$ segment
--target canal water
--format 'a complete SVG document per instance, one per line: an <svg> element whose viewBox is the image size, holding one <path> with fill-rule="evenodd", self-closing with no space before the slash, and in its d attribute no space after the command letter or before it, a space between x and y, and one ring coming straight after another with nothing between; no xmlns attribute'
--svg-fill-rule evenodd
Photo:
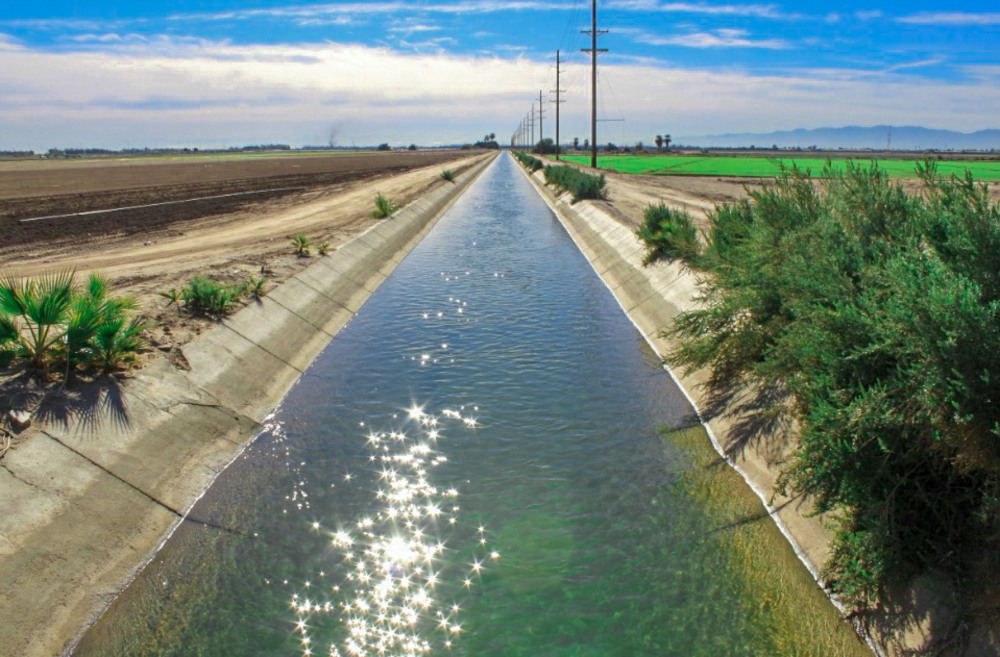
<svg viewBox="0 0 1000 657"><path fill-rule="evenodd" d="M661 438L660 428L689 426L694 411L510 156L502 155L440 221L305 373L246 452L226 470L158 554L79 644L76 655L455 655L482 656L595 655L762 655L744 621L742 603L703 538L712 531L671 483L689 464Z"/></svg>

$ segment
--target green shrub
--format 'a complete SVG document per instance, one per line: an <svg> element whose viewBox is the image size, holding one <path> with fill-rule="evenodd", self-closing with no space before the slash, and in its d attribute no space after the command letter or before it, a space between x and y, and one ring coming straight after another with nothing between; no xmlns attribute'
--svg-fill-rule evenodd
<svg viewBox="0 0 1000 657"><path fill-rule="evenodd" d="M850 166L844 172L825 169L820 185L796 169L784 172L773 186L751 192L748 200L720 208L709 217L711 227L702 264L709 273L701 285L702 307L678 316L672 334L681 340L669 360L690 370L707 366L715 391L748 383L778 393L756 405L752 419L784 418L797 427L797 446L778 482L785 493L812 497L817 510L841 518L825 574L831 588L859 609L873 604L888 584L901 584L928 570L948 574L960 596L973 590L978 566L1000 549L1000 407L996 393L1000 372L1000 208L970 178L942 180L929 165L920 168L926 189L912 195L878 169Z"/></svg>
<svg viewBox="0 0 1000 657"><path fill-rule="evenodd" d="M375 199L375 209L372 213L373 218L384 218L389 216L397 210L397 206L379 192Z"/></svg>
<svg viewBox="0 0 1000 657"><path fill-rule="evenodd" d="M645 265L661 257L681 259L690 264L700 255L701 247L698 237L698 231L691 218L686 212L674 210L662 204L647 207L644 213L644 220L636 234L647 247L647 253L644 259Z"/></svg>
<svg viewBox="0 0 1000 657"><path fill-rule="evenodd" d="M572 193L574 203L587 199L603 199L606 182L603 174L599 176L590 175L570 166L564 165L560 166L549 166L545 167L546 182L556 186Z"/></svg>
<svg viewBox="0 0 1000 657"><path fill-rule="evenodd" d="M291 239L295 254L301 257L309 256L311 252L311 241L308 236L302 233L299 233L294 235Z"/></svg>
<svg viewBox="0 0 1000 657"><path fill-rule="evenodd" d="M267 279L264 277L252 280L247 284L246 289L247 293L259 301L266 293L266 287ZM322 244L321 246L320 254L323 255Z"/></svg>
<svg viewBox="0 0 1000 657"><path fill-rule="evenodd" d="M194 313L219 318L229 314L247 291L247 284L228 285L217 282L202 276L195 276L182 288L181 293L185 308Z"/></svg>
<svg viewBox="0 0 1000 657"><path fill-rule="evenodd" d="M513 153L518 160L532 173L541 169L544 167L544 163L540 160L522 151L513 151Z"/></svg>
<svg viewBox="0 0 1000 657"><path fill-rule="evenodd" d="M324 241L317 245L317 251L320 256L324 256L328 254L330 249L331 243Z"/></svg>
<svg viewBox="0 0 1000 657"><path fill-rule="evenodd" d="M440 173L440 177L444 180L450 182L454 182L455 175L453 171L449 170L445 170Z"/></svg>

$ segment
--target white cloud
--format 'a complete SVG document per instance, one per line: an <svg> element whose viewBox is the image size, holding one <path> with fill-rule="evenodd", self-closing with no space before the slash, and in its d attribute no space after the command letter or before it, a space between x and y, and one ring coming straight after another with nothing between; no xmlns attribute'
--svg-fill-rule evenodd
<svg viewBox="0 0 1000 657"><path fill-rule="evenodd" d="M888 72L892 72L904 70L930 67L939 65L947 61L947 58L943 57L934 57L926 59L896 64L890 66L885 70Z"/></svg>
<svg viewBox="0 0 1000 657"><path fill-rule="evenodd" d="M1000 12L984 13L975 13L956 11L938 11L934 12L922 12L908 16L901 17L897 19L901 23L922 25L943 26L995 26L1000 25Z"/></svg>
<svg viewBox="0 0 1000 657"><path fill-rule="evenodd" d="M14 37L6 34L0 33L0 51L13 51L20 50L21 47Z"/></svg>
<svg viewBox="0 0 1000 657"><path fill-rule="evenodd" d="M855 18L861 21L871 21L880 18L884 15L882 10L878 9L874 9L870 10L857 10L854 14Z"/></svg>
<svg viewBox="0 0 1000 657"><path fill-rule="evenodd" d="M399 45L405 48L411 49L417 52L433 52L444 53L445 46L456 45L456 40L450 37L439 37L412 42L404 39L399 40Z"/></svg>
<svg viewBox="0 0 1000 657"><path fill-rule="evenodd" d="M709 15L738 16L777 19L795 19L804 18L801 14L784 12L776 4L725 4L721 5L691 2L661 2L654 0L618 0L607 3L609 8L631 11L674 13L685 13Z"/></svg>
<svg viewBox="0 0 1000 657"><path fill-rule="evenodd" d="M504 135L512 131L531 103L530 90L551 88L553 71L548 57L537 61L524 57L464 57L441 54L406 54L386 48L330 43L246 46L182 38L150 37L150 43L120 43L105 51L48 52L29 50L0 35L0 125L4 126L0 148L35 149L72 145L117 147L155 145L223 146L265 142L325 143L330 124L343 125L342 144L462 142L488 131ZM854 124L906 123L965 130L996 126L995 110L1000 104L997 66L969 70L965 83L949 83L882 71L808 70L769 75L678 68L654 62L606 63L600 81L629 103L621 109L626 124L608 124L610 130L628 131L623 137L609 132L609 138L626 143L669 129L673 134L706 134ZM581 66L565 77L568 104L562 106L563 136L587 135L589 96ZM897 65L896 69L933 65L933 59ZM714 38L741 38L733 34L712 34Z"/></svg>
<svg viewBox="0 0 1000 657"><path fill-rule="evenodd" d="M421 32L441 31L442 27L437 25L421 24L407 24L403 24L393 25L388 28L388 31L409 34Z"/></svg>
<svg viewBox="0 0 1000 657"><path fill-rule="evenodd" d="M259 9L233 10L217 12L190 12L174 14L168 18L177 21L196 21L245 20L263 17L303 19L328 16L368 16L405 13L417 10L423 13L442 14L494 13L508 11L523 11L570 10L575 8L567 2L524 0L478 0L461 2L434 2L418 5L408 2L397 1L381 2L349 2L312 5L297 5Z"/></svg>
<svg viewBox="0 0 1000 657"><path fill-rule="evenodd" d="M631 28L618 28L615 34L624 34L637 43L656 46L676 46L705 49L710 48L739 48L788 49L792 47L788 42L780 39L750 39L747 31L742 29L720 29L709 31L690 32L685 34L665 35L652 34L648 32Z"/></svg>

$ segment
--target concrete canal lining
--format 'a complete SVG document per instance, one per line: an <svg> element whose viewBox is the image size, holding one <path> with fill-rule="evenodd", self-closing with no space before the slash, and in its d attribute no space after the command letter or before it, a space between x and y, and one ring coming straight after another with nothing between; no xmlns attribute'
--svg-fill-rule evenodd
<svg viewBox="0 0 1000 657"><path fill-rule="evenodd" d="M98 616L154 553L216 477L242 450L305 369L451 205L496 157L488 154L449 185L442 185L313 264L264 297L217 325L181 349L190 369L181 369L162 358L122 385L67 398L65 411L39 418L16 450L7 453L0 469L0 494L4 511L0 518L0 617L5 618L0 635L0 655L53 655L68 651L86 626Z"/></svg>

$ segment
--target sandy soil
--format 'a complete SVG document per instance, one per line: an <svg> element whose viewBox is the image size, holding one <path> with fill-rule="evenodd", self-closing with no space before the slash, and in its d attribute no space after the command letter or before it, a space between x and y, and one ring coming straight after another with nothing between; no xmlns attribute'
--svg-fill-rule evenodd
<svg viewBox="0 0 1000 657"><path fill-rule="evenodd" d="M381 153L226 160L185 158L181 162L148 160L106 162L102 161L34 162L0 164L0 219L16 226L0 249L0 270L25 277L74 267L81 274L97 270L110 277L114 292L136 296L144 314L157 325L146 335L154 350L143 357L148 361L157 351L178 356L178 348L211 324L208 320L189 317L158 294L180 286L197 273L228 283L267 278L267 287L275 286L310 262L292 253L291 235L304 232L314 244L329 242L331 250L380 220L371 217L376 193L381 193L401 207L441 185L449 185L438 175L445 167L459 174L481 154L435 151L411 153ZM291 191L159 206L132 211L18 223L19 218L85 210L95 205L102 209L285 187L300 187ZM64 193L45 197L41 192L58 190Z"/></svg>

